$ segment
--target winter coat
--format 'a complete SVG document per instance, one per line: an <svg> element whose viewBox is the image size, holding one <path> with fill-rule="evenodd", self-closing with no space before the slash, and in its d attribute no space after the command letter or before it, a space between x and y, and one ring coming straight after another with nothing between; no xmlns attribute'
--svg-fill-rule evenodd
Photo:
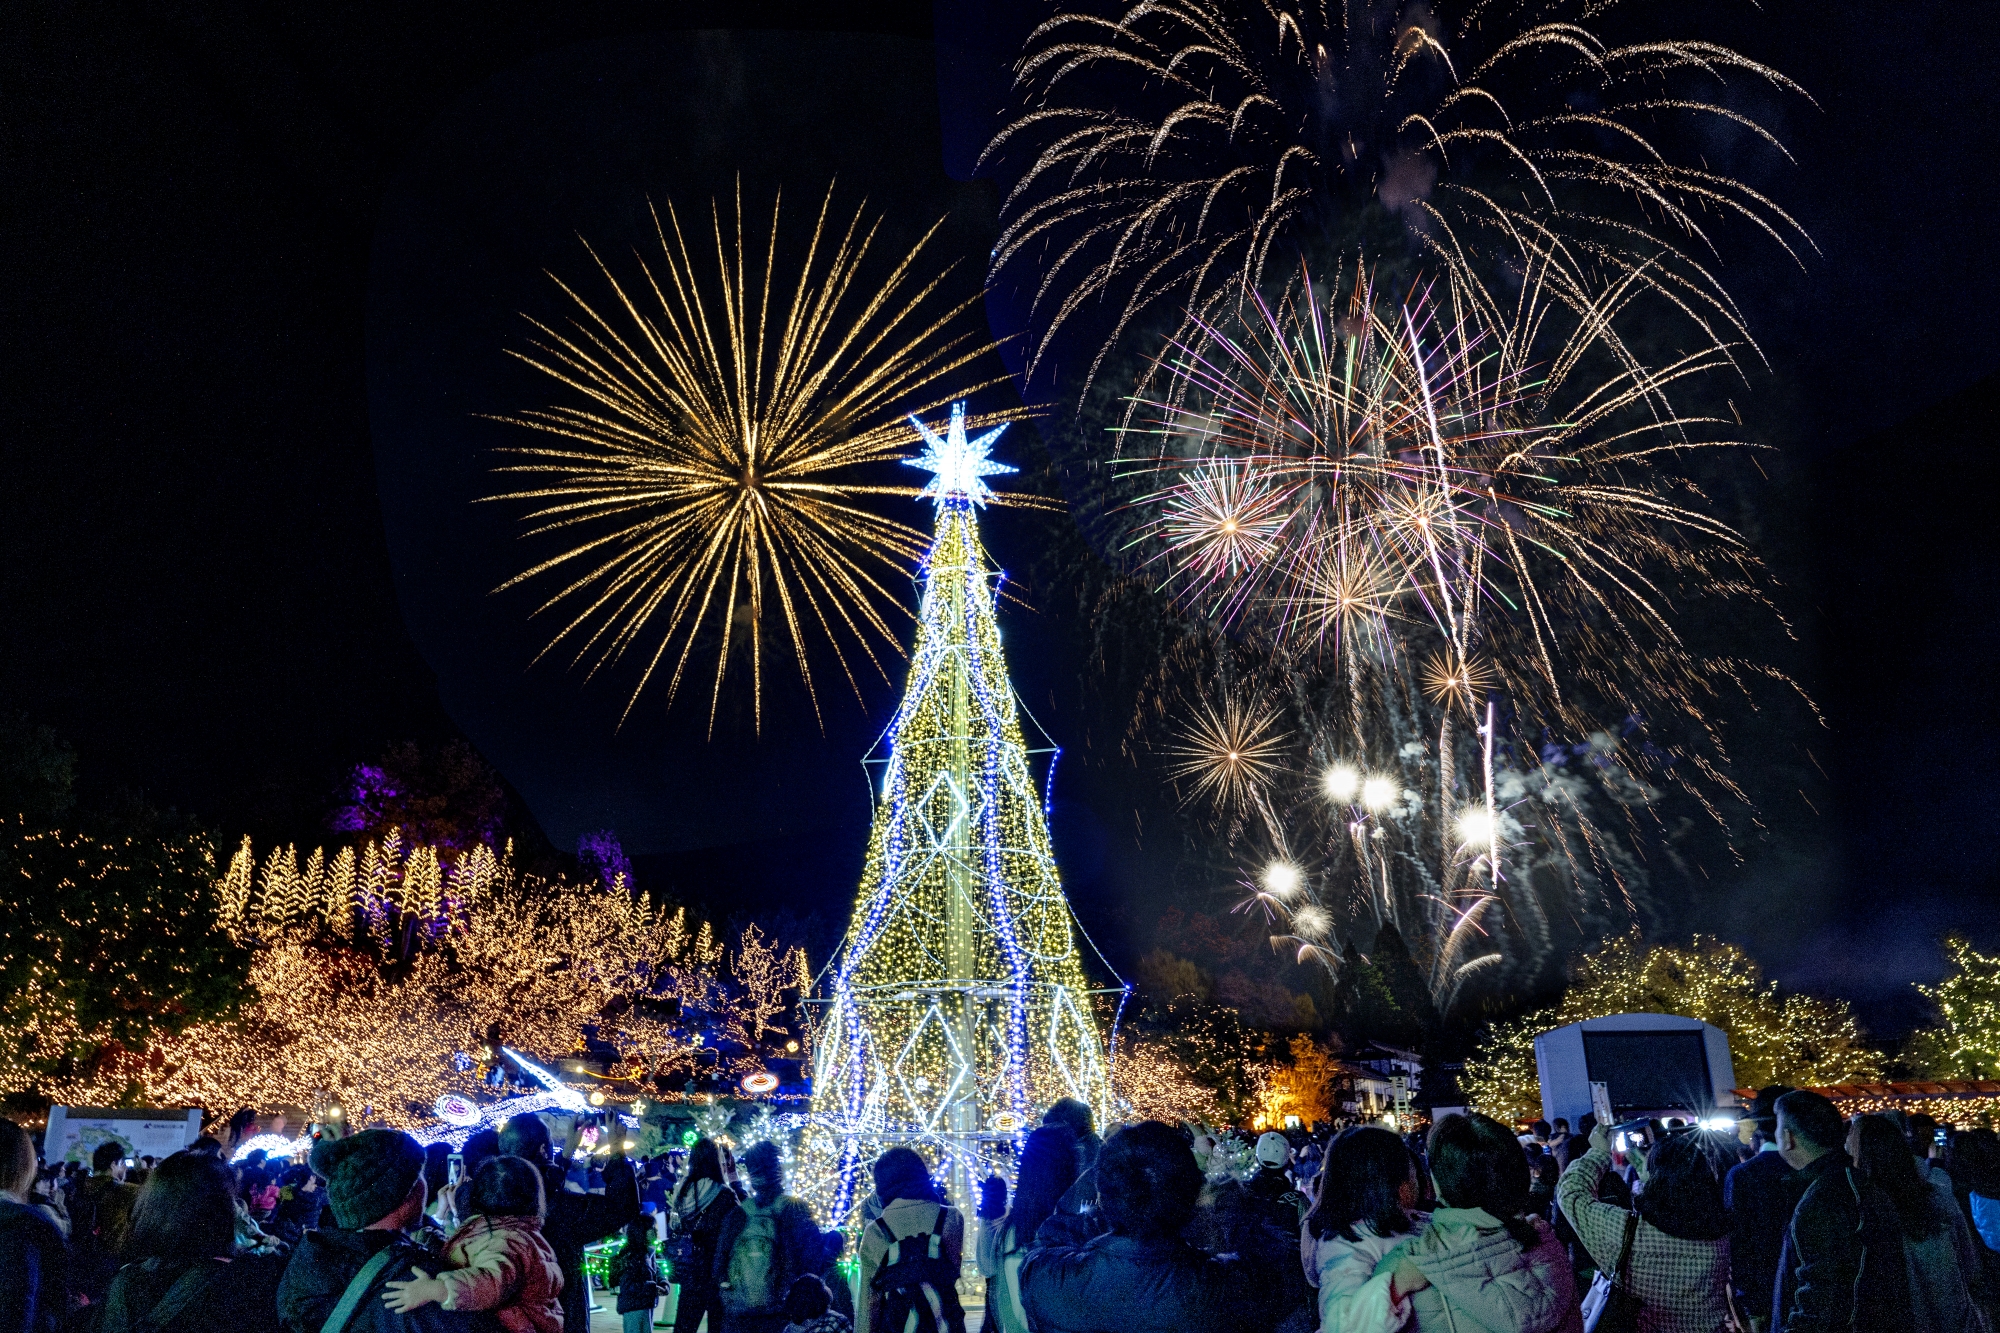
<svg viewBox="0 0 2000 1333"><path fill-rule="evenodd" d="M1838 1150L1824 1154L1800 1170L1808 1183L1786 1231L1778 1273L1772 1323L1773 1333L1846 1333L1900 1327L1910 1305L1900 1223L1886 1194L1855 1171L1848 1155Z"/></svg>
<svg viewBox="0 0 2000 1333"><path fill-rule="evenodd" d="M617 1293L616 1307L619 1314L653 1309L662 1294L660 1275L651 1247L652 1233L649 1229L636 1245L629 1235L612 1262L610 1276Z"/></svg>
<svg viewBox="0 0 2000 1333"><path fill-rule="evenodd" d="M777 1297L773 1312L780 1308L792 1283L803 1274L817 1272L821 1266L821 1235L808 1206L793 1196L784 1193L763 1208L751 1200L728 1212L718 1233L712 1269L713 1284L719 1291L727 1281L731 1251L752 1210L776 1214L772 1281L770 1287Z"/></svg>
<svg viewBox="0 0 2000 1333"><path fill-rule="evenodd" d="M285 1269L285 1260L272 1256L243 1256L226 1261L211 1259L192 1262L148 1259L123 1266L111 1284L93 1333L134 1333L146 1326L154 1333L203 1333L207 1330L238 1330L242 1333L266 1333L276 1327L276 1292ZM143 1323L190 1270L201 1273L200 1288L175 1317L166 1322L148 1326Z"/></svg>
<svg viewBox="0 0 2000 1333"><path fill-rule="evenodd" d="M71 1282L76 1291L93 1303L103 1301L113 1278L124 1261L138 1188L116 1180L108 1172L87 1177L77 1188L68 1208L71 1221Z"/></svg>
<svg viewBox="0 0 2000 1333"><path fill-rule="evenodd" d="M490 1313L447 1310L432 1303L402 1314L391 1311L381 1297L386 1282L412 1280L412 1265L434 1276L441 1265L440 1257L409 1242L396 1231L323 1228L306 1233L290 1258L277 1292L277 1312L283 1333L318 1333L350 1282L378 1251L393 1247L397 1257L380 1272L347 1326L347 1333L502 1333L503 1326Z"/></svg>
<svg viewBox="0 0 2000 1333"><path fill-rule="evenodd" d="M1931 1235L1920 1239L1904 1236L1904 1258L1910 1302L1910 1316L1897 1327L1905 1333L1969 1333L1986 1328L1974 1293L1983 1293L1984 1277L1980 1248L1955 1200L1938 1199L1934 1185L1931 1203Z"/></svg>
<svg viewBox="0 0 2000 1333"><path fill-rule="evenodd" d="M1297 1229L1310 1205L1310 1201L1294 1184L1287 1172L1264 1164L1244 1185L1247 1192L1267 1208L1274 1221L1279 1222L1288 1233Z"/></svg>
<svg viewBox="0 0 2000 1333"><path fill-rule="evenodd" d="M1020 1277L1023 1306L1035 1333L1249 1333L1258 1329L1258 1306L1245 1298L1254 1284L1253 1265L1205 1255L1177 1237L1145 1238L1106 1233L1079 1247L1037 1248L1023 1262Z"/></svg>
<svg viewBox="0 0 2000 1333"><path fill-rule="evenodd" d="M1373 1277L1389 1273L1406 1254L1430 1282L1410 1294L1412 1321L1406 1326L1420 1333L1581 1333L1580 1303L1569 1259L1549 1223L1529 1218L1538 1242L1525 1252L1500 1221L1481 1209L1438 1208L1422 1234L1395 1247L1378 1262Z"/></svg>
<svg viewBox="0 0 2000 1333"><path fill-rule="evenodd" d="M1730 1169L1724 1181L1724 1202L1731 1221L1731 1281L1739 1311L1763 1318L1771 1312L1784 1236L1792 1214L1809 1181L1786 1164L1775 1148L1764 1150Z"/></svg>
<svg viewBox="0 0 2000 1333"><path fill-rule="evenodd" d="M876 1222L885 1223L898 1238L929 1235L941 1208L945 1215L940 1250L942 1259L955 1272L962 1263L964 1243L964 1224L962 1214L955 1208L928 1201L897 1199L883 1209ZM881 1296L873 1290L873 1281L887 1253L890 1244L877 1225L872 1224L863 1231L858 1255L860 1297L853 1322L856 1333L869 1333L870 1329L879 1327Z"/></svg>
<svg viewBox="0 0 2000 1333"><path fill-rule="evenodd" d="M1318 1333L1392 1333L1403 1328L1411 1316L1409 1295L1393 1302L1390 1298L1390 1273L1375 1271L1385 1255L1421 1233L1429 1223L1429 1214L1412 1214L1413 1232L1381 1236L1365 1221L1352 1227L1358 1239L1350 1242L1337 1234L1318 1239L1307 1229L1301 1236L1301 1256L1307 1281L1318 1289Z"/></svg>
<svg viewBox="0 0 2000 1333"><path fill-rule="evenodd" d="M0 1333L54 1333L68 1314L70 1288L67 1249L61 1232L45 1213L0 1196Z"/></svg>
<svg viewBox="0 0 2000 1333"><path fill-rule="evenodd" d="M474 1215L452 1235L444 1253L448 1267L434 1275L448 1290L442 1303L446 1309L491 1311L510 1333L563 1333L565 1321L559 1297L564 1278L536 1217Z"/></svg>
<svg viewBox="0 0 2000 1333"><path fill-rule="evenodd" d="M1729 1238L1694 1239L1671 1235L1643 1219L1636 1226L1628 1271L1619 1276L1643 1304L1638 1319L1639 1333L1714 1333L1728 1323ZM1568 1167L1557 1187L1559 1203L1599 1270L1608 1272L1617 1269L1630 1210L1596 1200L1597 1181L1611 1165L1610 1152L1593 1149Z"/></svg>
<svg viewBox="0 0 2000 1333"><path fill-rule="evenodd" d="M613 1155L603 1169L604 1194L575 1194L565 1190L565 1173L553 1166L543 1168L547 1210L541 1233L555 1255L562 1274L561 1304L568 1330L588 1330L589 1290L583 1270L583 1247L619 1233L641 1214L638 1191L631 1163L621 1155Z"/></svg>

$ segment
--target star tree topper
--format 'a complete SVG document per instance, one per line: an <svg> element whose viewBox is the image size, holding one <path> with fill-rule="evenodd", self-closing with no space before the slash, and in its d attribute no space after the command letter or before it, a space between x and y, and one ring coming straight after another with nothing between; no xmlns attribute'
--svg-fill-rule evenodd
<svg viewBox="0 0 2000 1333"><path fill-rule="evenodd" d="M930 471L936 474L917 498L933 497L938 505L955 496L964 495L976 505L984 505L994 494L982 479L986 476L1017 472L1017 468L990 460L990 447L1006 428L1006 422L971 440L967 439L964 421L965 403L952 403L948 431L942 439L913 414L910 419L928 447L922 457L903 460L906 465Z"/></svg>

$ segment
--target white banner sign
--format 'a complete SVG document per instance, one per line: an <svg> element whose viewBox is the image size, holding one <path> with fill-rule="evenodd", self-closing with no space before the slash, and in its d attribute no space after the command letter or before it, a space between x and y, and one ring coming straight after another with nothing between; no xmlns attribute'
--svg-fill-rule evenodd
<svg viewBox="0 0 2000 1333"><path fill-rule="evenodd" d="M186 1147L200 1135L202 1116L200 1109L136 1109L124 1110L54 1106L50 1110L44 1144L44 1160L49 1163L72 1161L88 1166L98 1146L113 1141L123 1146L125 1158L135 1160L146 1155L161 1159Z"/></svg>

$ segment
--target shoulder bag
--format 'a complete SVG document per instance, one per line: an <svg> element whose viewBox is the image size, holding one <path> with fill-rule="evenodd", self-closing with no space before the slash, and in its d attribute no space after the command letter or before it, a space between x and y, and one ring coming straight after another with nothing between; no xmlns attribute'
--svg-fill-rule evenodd
<svg viewBox="0 0 2000 1333"><path fill-rule="evenodd" d="M1635 1210L1627 1214L1621 1251L1617 1264L1610 1274L1599 1271L1583 1302L1582 1310L1585 1333L1636 1333L1643 1304L1630 1287L1629 1271L1639 1217Z"/></svg>
<svg viewBox="0 0 2000 1333"><path fill-rule="evenodd" d="M392 1244L375 1254L354 1276L321 1328L320 1333L343 1333L360 1303L369 1293L375 1281L397 1258L396 1245Z"/></svg>

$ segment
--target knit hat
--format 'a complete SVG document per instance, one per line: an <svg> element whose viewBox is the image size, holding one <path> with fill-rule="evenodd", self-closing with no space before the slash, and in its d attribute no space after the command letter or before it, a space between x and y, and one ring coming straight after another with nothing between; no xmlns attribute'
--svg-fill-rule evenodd
<svg viewBox="0 0 2000 1333"><path fill-rule="evenodd" d="M424 1149L409 1135L398 1130L370 1129L339 1140L322 1139L312 1150L312 1169L327 1181L328 1202L339 1227L350 1230L362 1229L385 1218L402 1203L425 1166Z"/></svg>
<svg viewBox="0 0 2000 1333"><path fill-rule="evenodd" d="M1287 1165L1291 1158L1291 1146L1281 1133L1266 1132L1258 1139L1255 1149L1255 1156L1261 1164L1275 1168L1281 1168Z"/></svg>

